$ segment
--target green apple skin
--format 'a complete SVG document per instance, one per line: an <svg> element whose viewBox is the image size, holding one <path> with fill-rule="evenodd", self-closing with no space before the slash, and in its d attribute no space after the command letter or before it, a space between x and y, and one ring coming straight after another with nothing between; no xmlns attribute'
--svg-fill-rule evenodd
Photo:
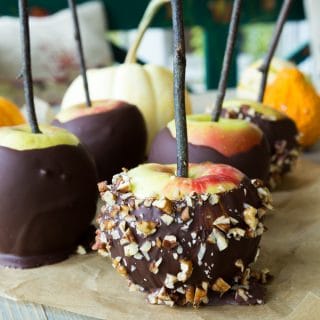
<svg viewBox="0 0 320 320"><path fill-rule="evenodd" d="M51 126L44 125L40 126L41 134L32 133L31 128L27 125L18 125L20 126L6 127L0 127L0 146L20 151L27 150L41 149L48 148L60 145L66 145L75 146L79 145L80 141L77 137L66 130Z"/></svg>
<svg viewBox="0 0 320 320"><path fill-rule="evenodd" d="M244 176L240 171L230 166L221 164L213 164L208 162L197 164L189 164L189 176L185 178L175 176L176 172L176 165L172 164L164 165L152 163L141 165L133 169L128 171L128 175L131 181L131 187L136 197L140 199L148 198L152 197L157 198L167 198L171 200L177 200L193 192L199 193L209 193L213 194L234 189L238 187Z"/></svg>

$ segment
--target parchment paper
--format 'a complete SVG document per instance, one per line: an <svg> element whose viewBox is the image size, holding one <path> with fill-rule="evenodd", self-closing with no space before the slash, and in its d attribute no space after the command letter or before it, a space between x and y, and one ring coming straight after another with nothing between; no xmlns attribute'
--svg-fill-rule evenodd
<svg viewBox="0 0 320 320"><path fill-rule="evenodd" d="M157 320L180 319L189 320L212 319L216 320L225 319L275 319L298 320L320 319L320 166L304 160L299 163L296 172L288 177L281 189L274 194L274 202L276 209L267 219L266 224L269 229L264 235L260 259L257 267L269 267L275 279L267 286L267 300L265 305L252 307L240 306L204 307L197 310L190 308L172 308L161 306L151 306L146 303L144 294L128 291L125 279L119 276L111 266L107 259L94 254L83 256L75 256L64 262L55 265L29 270L0 269L0 295L12 299L39 303L102 319L150 319Z"/></svg>

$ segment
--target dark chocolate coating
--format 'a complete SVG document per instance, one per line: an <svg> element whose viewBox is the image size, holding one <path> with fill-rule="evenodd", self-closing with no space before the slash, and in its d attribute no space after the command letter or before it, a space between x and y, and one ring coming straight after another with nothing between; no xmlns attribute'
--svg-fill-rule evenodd
<svg viewBox="0 0 320 320"><path fill-rule="evenodd" d="M266 182L269 173L270 157L268 144L264 136L259 144L253 147L246 152L244 152L228 157L209 147L191 144L191 143L188 144L189 160L192 163L199 163L209 161L216 163L228 164L238 169L251 178L258 178ZM176 140L172 135L168 128L164 128L158 133L153 142L148 158L148 162L153 162L163 164L176 163Z"/></svg>
<svg viewBox="0 0 320 320"><path fill-rule="evenodd" d="M0 199L0 265L18 268L26 268L49 264L60 261L68 257L75 249L80 239L94 218L98 193L96 183L96 172L93 160L82 146L59 145L54 147L34 150L18 151L0 146L0 178L1 182Z"/></svg>
<svg viewBox="0 0 320 320"><path fill-rule="evenodd" d="M288 117L284 117L276 120L270 119L262 114L257 112L253 112L250 106L244 104L244 105L239 106L239 111L224 109L222 111L221 116L227 118L245 119L257 125L263 132L270 146L270 153L271 161L270 172L268 182L273 188L279 183L283 175L291 171L294 164L298 156L300 147L297 139L298 135L298 131L294 121Z"/></svg>
<svg viewBox="0 0 320 320"><path fill-rule="evenodd" d="M98 176L98 181L111 181L113 175L121 171L124 167L130 169L141 163L145 160L145 154L147 139L147 135L146 126L142 115L138 108L132 105L119 101L117 107L109 111L97 114L80 117L63 123L57 120L52 121L52 125L64 128L76 135L86 147L93 157L97 166Z"/></svg>
<svg viewBox="0 0 320 320"><path fill-rule="evenodd" d="M116 206L109 204L106 199L106 205L98 219L99 227L96 239L96 249L106 250L110 253L114 266L121 274L126 275L131 282L143 288L146 292L153 293L165 287L168 294L178 304L185 304L184 293L179 292L178 288L199 288L207 282L209 290L219 277L231 285L239 282L243 277L243 272L255 259L263 230L262 217L256 216L257 229L261 228L259 232L253 233L244 212L248 207L254 210L264 209L268 200L262 197L257 188L248 178L244 177L240 185L236 188L229 191L218 193L218 201L203 200L200 195L194 195L192 205L188 205L190 217L182 221L182 214L188 203L185 199L172 201L172 211L168 214L174 219L170 224L164 223L162 219L166 212L153 205L143 203L137 206L133 205L135 199L133 195L128 197L128 193L117 192L117 186L111 186L111 192L115 200ZM209 242L208 238L212 231L218 228L214 223L223 217L230 217L236 219L223 231L219 231L228 242L227 246L223 249L216 243ZM181 270L181 259L192 263L193 270L190 276L183 280L177 280L171 287L166 284L167 275L177 276ZM128 238L127 234L131 234L129 243L136 243L140 251L147 241L151 246L147 255L135 256L126 254L125 247L129 244L123 240ZM139 231L138 223L154 223L156 229L154 233L144 234ZM227 235L229 228L236 228L243 231L243 235L237 238ZM164 244L163 240L169 235L177 237L173 246ZM149 266L162 259L157 271L153 271ZM131 207L129 215L123 215L122 211L125 206ZM201 246L205 246L205 252L199 259L199 254ZM240 258L243 267L236 265ZM253 300L246 303L255 303Z"/></svg>
<svg viewBox="0 0 320 320"><path fill-rule="evenodd" d="M254 260L260 240L260 237L249 239L242 238L241 240L229 239L229 244L227 249L220 251L216 245L207 244L207 250L200 267L197 262L197 256L200 242L205 243L212 230L212 224L215 219L222 215L222 211L221 207L225 209L228 214L238 220L243 220L240 214L244 211L243 204L245 203L249 204L256 208L263 206L256 192L256 191L248 181L245 181L242 187L223 194L220 198L220 205L212 205L208 203L201 205L197 205L194 210L193 222L187 231L180 230L184 224L173 223L169 226L162 223L158 230L155 234L148 237L149 242L158 238L163 239L165 235L176 235L178 243L182 246L183 250L182 257L193 260L193 272L186 284L195 285L199 285L204 281L208 281L208 275L204 272L207 268L205 262L209 265L214 265L210 271L210 281L215 281L218 277L222 277L226 281L231 281L239 270L234 264L237 259L241 258L246 266ZM128 271L133 263L137 267L136 271L129 274L130 280L148 290L162 287L167 273L172 274L177 274L181 268L179 262L172 257L172 250L154 248L148 251L152 262L162 257L163 261L159 269L159 273L155 275L148 270L149 263L146 263L145 259L139 260L133 258L126 258ZM154 207L148 208L142 207L132 212L138 220L153 221L161 224L162 211ZM119 256L124 257L123 248L118 241L112 239L113 245L111 249L111 254L113 258ZM196 243L189 247L188 242L192 243L191 232L196 232L200 239L197 239ZM132 229L138 244L142 245L145 239L137 234L136 230ZM244 195L244 189L247 189L247 196ZM243 222L240 226L244 226Z"/></svg>

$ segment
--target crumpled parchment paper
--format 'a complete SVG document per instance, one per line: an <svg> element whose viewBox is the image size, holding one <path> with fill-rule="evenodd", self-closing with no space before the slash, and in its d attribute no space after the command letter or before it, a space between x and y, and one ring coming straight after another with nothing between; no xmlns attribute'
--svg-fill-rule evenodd
<svg viewBox="0 0 320 320"><path fill-rule="evenodd" d="M320 319L320 166L304 160L299 163L295 172L287 177L280 189L273 194L275 209L266 219L266 225L269 230L264 234L261 246L261 254L256 268L268 267L274 277L273 281L267 285L266 304L261 306L235 306L203 307L197 310L191 308L152 306L145 302L145 295L141 293L128 291L126 280L117 274L107 259L94 254L73 257L59 264L28 270L0 269L0 296L20 301L34 302L63 309L84 315L111 320L116 319L191 320L265 319L306 320Z"/></svg>

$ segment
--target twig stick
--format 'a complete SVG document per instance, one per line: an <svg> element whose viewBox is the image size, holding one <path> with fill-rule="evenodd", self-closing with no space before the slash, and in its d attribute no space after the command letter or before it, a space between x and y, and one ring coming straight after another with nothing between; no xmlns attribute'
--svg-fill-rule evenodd
<svg viewBox="0 0 320 320"><path fill-rule="evenodd" d="M28 0L19 0L20 31L21 46L22 54L22 71L23 75L24 91L27 109L27 116L29 124L31 128L32 133L41 133L38 123L35 111L32 74L31 63L30 40L29 22L28 15Z"/></svg>
<svg viewBox="0 0 320 320"><path fill-rule="evenodd" d="M262 65L260 66L258 70L262 73L262 77L260 87L258 98L258 102L263 102L263 100L267 83L269 70L272 58L274 55L276 49L287 17L292 3L292 0L284 0L280 13L278 17L276 25L271 42L269 50Z"/></svg>
<svg viewBox="0 0 320 320"><path fill-rule="evenodd" d="M69 7L72 15L72 18L74 26L74 36L75 40L76 40L80 63L80 68L82 77L86 101L87 106L89 107L93 104L91 102L89 90L87 76L86 71L86 67L82 42L77 11L75 3L75 0L68 0Z"/></svg>
<svg viewBox="0 0 320 320"><path fill-rule="evenodd" d="M171 0L172 8L172 18L174 42L174 59L173 63L174 71L174 98L175 120L176 131L177 151L177 177L188 177L188 151L187 128L186 123L185 100L185 70L186 66L184 33L183 10L182 0Z"/></svg>
<svg viewBox="0 0 320 320"><path fill-rule="evenodd" d="M227 42L223 61L223 65L220 77L218 89L217 98L212 113L212 121L218 121L221 113L223 101L225 96L226 91L227 81L229 73L231 61L235 46L235 44L238 32L242 2L242 0L235 0L233 6L232 14L229 29Z"/></svg>

